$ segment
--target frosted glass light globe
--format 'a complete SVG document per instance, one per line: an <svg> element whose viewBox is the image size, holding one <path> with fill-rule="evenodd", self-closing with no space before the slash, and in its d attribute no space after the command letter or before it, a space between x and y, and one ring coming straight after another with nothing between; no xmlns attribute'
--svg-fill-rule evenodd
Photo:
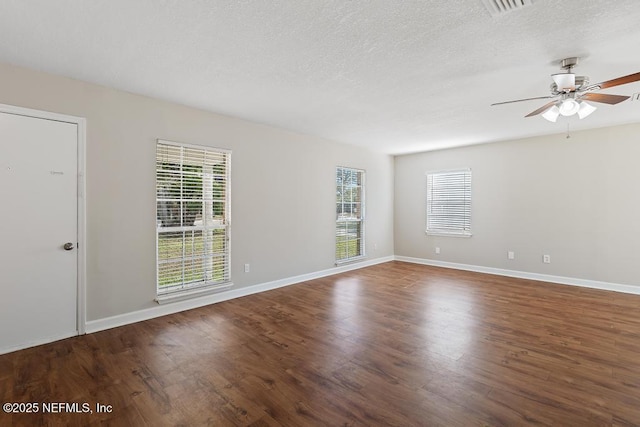
<svg viewBox="0 0 640 427"><path fill-rule="evenodd" d="M573 115L577 113L580 107L578 103L573 99L565 99L559 107L559 111L561 115L565 116L569 116Z"/></svg>

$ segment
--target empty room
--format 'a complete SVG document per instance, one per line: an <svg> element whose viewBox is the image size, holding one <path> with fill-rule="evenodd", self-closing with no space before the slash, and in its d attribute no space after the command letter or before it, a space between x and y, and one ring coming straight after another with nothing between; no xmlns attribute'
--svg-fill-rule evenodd
<svg viewBox="0 0 640 427"><path fill-rule="evenodd" d="M129 0L0 0L0 393L1 426L640 426L640 194L634 186L640 182L640 2L633 0L472 0L456 2L381 0Z"/></svg>

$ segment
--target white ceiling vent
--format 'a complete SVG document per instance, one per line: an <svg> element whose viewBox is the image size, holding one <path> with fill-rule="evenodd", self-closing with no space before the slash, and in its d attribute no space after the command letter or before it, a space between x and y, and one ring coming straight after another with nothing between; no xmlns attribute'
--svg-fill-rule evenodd
<svg viewBox="0 0 640 427"><path fill-rule="evenodd" d="M481 0L481 1L492 16L496 17L515 10L518 10L531 5L533 0Z"/></svg>

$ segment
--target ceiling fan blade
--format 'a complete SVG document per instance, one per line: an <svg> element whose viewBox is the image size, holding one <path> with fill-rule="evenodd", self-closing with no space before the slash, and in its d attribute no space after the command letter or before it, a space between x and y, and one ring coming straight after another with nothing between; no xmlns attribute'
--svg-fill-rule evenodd
<svg viewBox="0 0 640 427"><path fill-rule="evenodd" d="M541 96L543 97L538 97L522 99L515 100L502 102L494 103L490 105L492 106L501 105L506 104L532 100L545 99L555 98L557 96Z"/></svg>
<svg viewBox="0 0 640 427"><path fill-rule="evenodd" d="M525 116L525 117L529 117L534 116L540 114L544 112L548 109L552 107L558 101L551 101L543 106Z"/></svg>
<svg viewBox="0 0 640 427"><path fill-rule="evenodd" d="M640 81L640 72L636 73L625 76L599 83L597 85L602 89L630 83Z"/></svg>
<svg viewBox="0 0 640 427"><path fill-rule="evenodd" d="M630 98L629 96L625 96L608 94L596 93L591 92L583 95L579 98L585 100L613 105L617 104Z"/></svg>

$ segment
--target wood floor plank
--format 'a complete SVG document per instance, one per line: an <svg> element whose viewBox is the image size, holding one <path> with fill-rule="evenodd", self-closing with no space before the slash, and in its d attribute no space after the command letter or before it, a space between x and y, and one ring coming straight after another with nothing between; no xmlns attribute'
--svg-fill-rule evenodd
<svg viewBox="0 0 640 427"><path fill-rule="evenodd" d="M0 412L0 425L49 426L101 425L124 426L356 426L504 426L519 425L640 426L640 296L398 262L389 262L163 317L0 356L0 402L90 404L91 412L63 410L27 414Z"/></svg>

